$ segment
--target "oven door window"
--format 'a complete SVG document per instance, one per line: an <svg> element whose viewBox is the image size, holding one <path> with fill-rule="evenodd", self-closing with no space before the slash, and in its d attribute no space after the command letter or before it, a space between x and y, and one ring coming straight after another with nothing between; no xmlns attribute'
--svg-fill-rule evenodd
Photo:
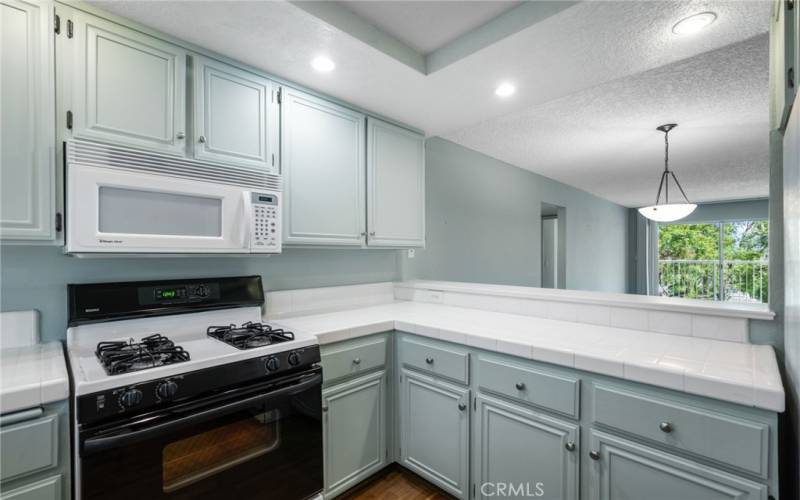
<svg viewBox="0 0 800 500"><path fill-rule="evenodd" d="M178 490L276 450L280 445L279 410L268 410L249 415L243 415L234 421L220 425L207 431L172 442L164 447L162 464L163 478L162 488L165 493L170 493Z"/></svg>
<svg viewBox="0 0 800 500"><path fill-rule="evenodd" d="M323 488L321 402L321 385L316 385L278 397L270 397L267 392L261 400L243 406L233 399L185 412L165 429L152 433L148 428L134 425L102 431L81 431L79 500L199 499L208 500L300 499L315 496ZM212 418L195 418L202 414L212 414Z"/></svg>

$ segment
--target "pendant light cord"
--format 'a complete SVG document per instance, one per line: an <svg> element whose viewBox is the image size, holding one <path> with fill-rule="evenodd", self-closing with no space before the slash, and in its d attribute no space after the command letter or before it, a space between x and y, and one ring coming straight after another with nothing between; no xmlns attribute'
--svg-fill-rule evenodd
<svg viewBox="0 0 800 500"><path fill-rule="evenodd" d="M669 157L669 146L668 135L670 131L676 125L666 125L658 128L664 133L665 149L664 172L662 173L656 200L656 205L659 205L661 195L663 190L665 197L665 204L669 204L669 179L671 177L686 202L690 203L685 193L673 172L670 171L668 167Z"/></svg>

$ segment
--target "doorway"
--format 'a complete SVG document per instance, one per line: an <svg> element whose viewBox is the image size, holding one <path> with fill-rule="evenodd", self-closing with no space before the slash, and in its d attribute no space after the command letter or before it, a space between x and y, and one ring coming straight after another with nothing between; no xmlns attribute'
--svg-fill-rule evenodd
<svg viewBox="0 0 800 500"><path fill-rule="evenodd" d="M541 288L565 288L566 282L566 254L565 250L566 244L566 208L542 202L541 212Z"/></svg>

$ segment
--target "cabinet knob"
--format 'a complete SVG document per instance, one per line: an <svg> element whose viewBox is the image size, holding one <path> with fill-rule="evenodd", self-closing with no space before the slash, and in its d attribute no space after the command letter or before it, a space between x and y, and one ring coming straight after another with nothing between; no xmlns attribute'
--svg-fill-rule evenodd
<svg viewBox="0 0 800 500"><path fill-rule="evenodd" d="M466 409L467 405L463 403L459 403L458 407L460 411L464 411Z"/></svg>
<svg viewBox="0 0 800 500"><path fill-rule="evenodd" d="M360 236L364 237L368 234L366 232L362 232L361 231Z"/></svg>
<svg viewBox="0 0 800 500"><path fill-rule="evenodd" d="M591 450L589 453L589 457L593 460L598 461L600 458L600 453L594 450Z"/></svg>
<svg viewBox="0 0 800 500"><path fill-rule="evenodd" d="M566 450L571 452L575 450L576 448L576 446L574 442L573 441L569 441L565 443L565 448Z"/></svg>
<svg viewBox="0 0 800 500"><path fill-rule="evenodd" d="M176 134L176 138L181 140L185 138L185 133L183 132L179 132Z"/></svg>
<svg viewBox="0 0 800 500"><path fill-rule="evenodd" d="M673 427L671 423L667 422L662 422L659 424L659 428L662 432L666 433L670 433L673 431Z"/></svg>
<svg viewBox="0 0 800 500"><path fill-rule="evenodd" d="M426 361L427 365L428 363L429 365L434 363L434 359L431 357L427 357L425 361Z"/></svg>
<svg viewBox="0 0 800 500"><path fill-rule="evenodd" d="M353 364L358 365L362 362L361 361L360 358L356 358L353 360Z"/></svg>
<svg viewBox="0 0 800 500"><path fill-rule="evenodd" d="M524 390L526 386L525 385L524 383L520 382L519 382L515 384L516 389L520 391Z"/></svg>
<svg viewBox="0 0 800 500"><path fill-rule="evenodd" d="M371 231L370 233L369 231L369 236L375 236L376 232L375 234L375 231Z"/></svg>
<svg viewBox="0 0 800 500"><path fill-rule="evenodd" d="M323 405L321 409L322 409L322 412L328 412L328 408L329 409L327 405Z"/></svg>
<svg viewBox="0 0 800 500"><path fill-rule="evenodd" d="M198 138L198 142L203 143L207 142L205 136L201 135Z"/></svg>

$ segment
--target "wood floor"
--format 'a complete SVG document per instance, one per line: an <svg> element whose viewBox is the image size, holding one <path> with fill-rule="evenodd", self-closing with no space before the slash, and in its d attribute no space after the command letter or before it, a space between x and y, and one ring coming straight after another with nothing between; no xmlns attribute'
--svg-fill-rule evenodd
<svg viewBox="0 0 800 500"><path fill-rule="evenodd" d="M348 500L452 500L453 497L409 471L397 465L393 465L372 477L365 483L344 494L337 499Z"/></svg>

